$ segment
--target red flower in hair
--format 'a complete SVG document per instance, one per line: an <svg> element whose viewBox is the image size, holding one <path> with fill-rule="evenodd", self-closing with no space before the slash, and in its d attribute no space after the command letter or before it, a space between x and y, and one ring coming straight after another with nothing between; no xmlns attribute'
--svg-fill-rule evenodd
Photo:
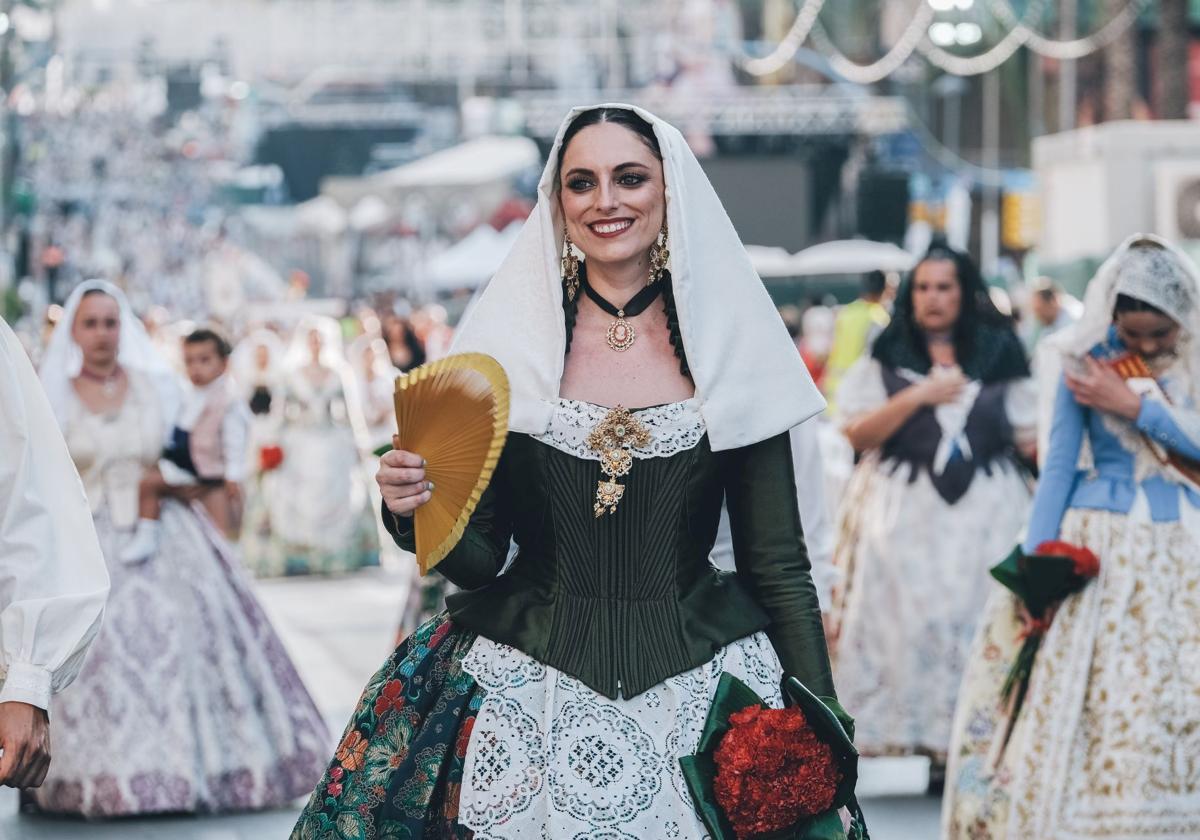
<svg viewBox="0 0 1200 840"><path fill-rule="evenodd" d="M824 813L832 807L842 776L829 745L818 738L799 708L769 709L752 706L729 716L730 726L714 755L717 771L714 783L715 795L739 840L788 828L805 819Z"/></svg>

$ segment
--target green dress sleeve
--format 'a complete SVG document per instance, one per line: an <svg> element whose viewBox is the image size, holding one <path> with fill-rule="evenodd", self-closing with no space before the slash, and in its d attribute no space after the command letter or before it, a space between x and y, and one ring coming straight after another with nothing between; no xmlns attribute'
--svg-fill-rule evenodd
<svg viewBox="0 0 1200 840"><path fill-rule="evenodd" d="M723 473L737 572L771 621L766 631L787 675L797 677L811 692L822 697L835 697L821 614L799 516L789 435L785 433L758 443L724 453Z"/></svg>
<svg viewBox="0 0 1200 840"><path fill-rule="evenodd" d="M484 491L459 543L434 569L462 590L477 589L489 583L503 569L507 556L513 529L511 514L500 498L501 494L495 489L500 473L499 465L491 483ZM385 505L381 508L384 526L399 547L410 552L415 551L415 532L413 518L394 515Z"/></svg>

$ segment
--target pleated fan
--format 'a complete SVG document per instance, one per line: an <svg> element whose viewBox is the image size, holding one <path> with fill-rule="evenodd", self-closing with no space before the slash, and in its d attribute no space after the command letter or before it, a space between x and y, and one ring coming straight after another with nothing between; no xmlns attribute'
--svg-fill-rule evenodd
<svg viewBox="0 0 1200 840"><path fill-rule="evenodd" d="M427 574L455 547L493 474L508 433L510 384L502 367L494 358L483 354L467 353L450 356L423 366L396 379L395 401L399 446L426 459L426 476L435 486L430 502L417 509L414 515L417 560L422 574Z"/></svg>

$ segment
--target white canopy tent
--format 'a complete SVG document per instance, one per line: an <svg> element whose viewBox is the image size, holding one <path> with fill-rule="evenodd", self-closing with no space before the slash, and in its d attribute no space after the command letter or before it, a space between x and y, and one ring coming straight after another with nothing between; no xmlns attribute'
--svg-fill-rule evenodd
<svg viewBox="0 0 1200 840"><path fill-rule="evenodd" d="M791 255L781 248L750 245L746 248L757 271L764 279L823 275L860 274L876 270L902 272L910 270L916 264L916 257L895 244L859 239L855 240L838 240L818 244Z"/></svg>
<svg viewBox="0 0 1200 840"><path fill-rule="evenodd" d="M503 231L497 232L488 224L482 224L457 243L426 262L425 275L431 289L438 291L451 291L463 289L475 289L484 284L496 272L515 241L522 226L522 222L512 222Z"/></svg>
<svg viewBox="0 0 1200 840"><path fill-rule="evenodd" d="M511 178L529 167L537 166L542 160L536 143L528 137L516 136L488 136L467 141L374 176L370 179L373 183L392 189L407 189L468 187Z"/></svg>
<svg viewBox="0 0 1200 840"><path fill-rule="evenodd" d="M792 256L782 247L747 245L746 250L757 273L764 279L793 276L791 268Z"/></svg>
<svg viewBox="0 0 1200 840"><path fill-rule="evenodd" d="M537 145L531 138L518 136L489 136L470 140L392 169L366 177L333 177L323 180L321 188L322 195L332 199L345 209L353 208L367 196L377 196L393 207L401 206L406 197L420 195L435 203L458 199L468 190L472 195L496 193L500 200L507 199L510 181L523 171L541 165L541 156Z"/></svg>
<svg viewBox="0 0 1200 840"><path fill-rule="evenodd" d="M794 255L792 259L793 273L797 275L840 274L866 273L875 270L901 272L910 270L917 261L913 255L896 245L868 240L836 240L812 246Z"/></svg>

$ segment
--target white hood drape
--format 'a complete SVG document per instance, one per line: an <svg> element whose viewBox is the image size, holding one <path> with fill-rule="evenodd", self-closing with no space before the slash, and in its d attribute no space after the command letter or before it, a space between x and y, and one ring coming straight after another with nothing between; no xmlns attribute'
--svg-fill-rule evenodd
<svg viewBox="0 0 1200 840"><path fill-rule="evenodd" d="M820 412L825 405L713 187L679 131L645 111L626 104L606 104L572 109L560 128L539 184L537 204L503 263L460 328L452 351L485 353L497 359L508 373L512 391L510 430L537 435L547 431L563 373L566 342L559 260L562 247L562 225L555 184L557 153L568 125L581 113L598 107L631 110L653 125L663 156L670 244L670 271L682 338L713 451L749 445L782 433Z"/></svg>

